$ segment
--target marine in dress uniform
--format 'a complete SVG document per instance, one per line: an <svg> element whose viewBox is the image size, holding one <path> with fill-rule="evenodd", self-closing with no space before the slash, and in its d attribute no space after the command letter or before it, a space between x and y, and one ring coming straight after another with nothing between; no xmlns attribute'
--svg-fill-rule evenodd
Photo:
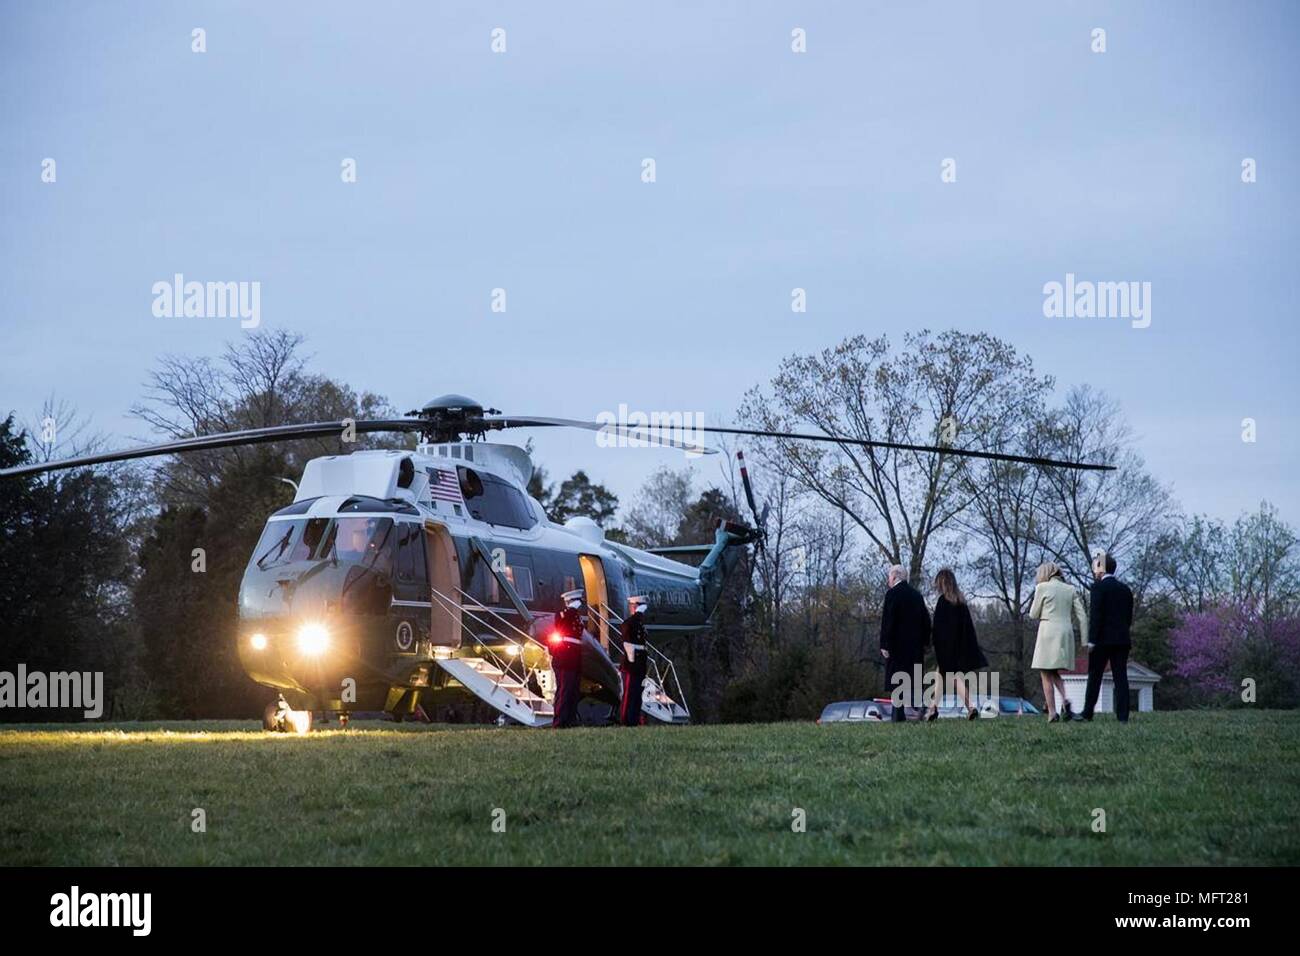
<svg viewBox="0 0 1300 956"><path fill-rule="evenodd" d="M637 596L629 599L631 612L621 625L621 638L624 655L620 667L622 678L622 696L619 721L625 726L638 726L642 719L642 688L647 669L647 653L644 617L649 605L645 597Z"/></svg>
<svg viewBox="0 0 1300 956"><path fill-rule="evenodd" d="M577 710L579 701L582 666L582 636L585 626L580 611L585 593L579 589L563 593L564 607L555 618L553 631L547 640L556 681L553 723L554 729L577 725Z"/></svg>

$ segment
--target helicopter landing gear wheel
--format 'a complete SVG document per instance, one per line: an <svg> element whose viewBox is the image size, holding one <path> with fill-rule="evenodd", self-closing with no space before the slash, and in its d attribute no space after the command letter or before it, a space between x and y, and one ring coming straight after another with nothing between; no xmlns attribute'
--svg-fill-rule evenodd
<svg viewBox="0 0 1300 956"><path fill-rule="evenodd" d="M267 704L263 714L263 730L267 732L278 732L283 729L281 725L279 715L280 705L279 701L272 701Z"/></svg>

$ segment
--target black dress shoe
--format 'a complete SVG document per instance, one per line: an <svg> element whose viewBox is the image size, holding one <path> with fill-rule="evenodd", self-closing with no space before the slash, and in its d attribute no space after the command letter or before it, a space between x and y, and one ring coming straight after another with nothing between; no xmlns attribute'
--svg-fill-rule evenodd
<svg viewBox="0 0 1300 956"><path fill-rule="evenodd" d="M1071 704L1068 699L1063 702L1063 719L1068 720L1074 720L1076 717Z"/></svg>

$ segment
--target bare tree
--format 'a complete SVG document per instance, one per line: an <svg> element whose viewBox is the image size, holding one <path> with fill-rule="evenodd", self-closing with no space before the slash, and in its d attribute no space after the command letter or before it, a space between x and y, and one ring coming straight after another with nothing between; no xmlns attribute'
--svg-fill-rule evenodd
<svg viewBox="0 0 1300 956"><path fill-rule="evenodd" d="M1141 456L1132 448L1132 433L1115 401L1086 385L1070 389L1062 405L1051 412L1040 432L1054 457L1116 465L1112 472L1051 468L1043 471L1047 494L1043 498L1038 528L1043 549L1081 586L1091 583L1090 562L1097 551L1104 550L1126 561L1129 571L1144 569L1147 580L1134 580L1135 592L1143 589L1156 568L1147 558L1152 543L1167 529L1173 508L1169 492L1147 473Z"/></svg>
<svg viewBox="0 0 1300 956"><path fill-rule="evenodd" d="M91 454L101 450L105 443L102 434L88 432L89 418L80 414L70 402L51 394L43 401L37 420L23 422L22 427L34 461L45 462Z"/></svg>
<svg viewBox="0 0 1300 956"><path fill-rule="evenodd" d="M809 493L798 485L786 469L763 467L775 460L769 439L747 438L751 465L757 464L750 474L756 505L761 515L766 508L765 539L762 546L753 548L754 579L751 583L751 596L757 613L752 625L756 631L769 635L778 649L782 641L782 627L788 600L806 581L807 544L802 537ZM724 487L736 512L755 520L748 512L735 454L740 442L724 435L714 441L726 455L720 466Z"/></svg>
<svg viewBox="0 0 1300 956"><path fill-rule="evenodd" d="M643 548L668 546L675 543L682 523L692 500L692 474L688 468L677 471L663 465L650 475L637 494L624 522L630 545Z"/></svg>
<svg viewBox="0 0 1300 956"><path fill-rule="evenodd" d="M971 505L958 521L968 536L965 543L968 562L976 575L976 585L971 591L973 596L993 600L1010 624L1010 647L1016 692L1023 696L1025 687L1027 614L1033 598L1036 569L1043 557L1040 529L1044 519L1041 513L1050 487L1042 468L1015 462L980 460L972 461L962 476ZM1041 380L991 426L990 449L1010 454L1037 455L1042 453L1043 404L1048 393L1049 380Z"/></svg>
<svg viewBox="0 0 1300 956"><path fill-rule="evenodd" d="M384 397L368 392L359 393L325 376L306 373L302 350L303 336L282 331L256 331L227 346L221 358L164 356L150 375L144 400L132 407L132 413L167 438L177 438L302 422L395 417L396 413ZM229 466L245 465L269 453L265 445L187 453L173 458L157 472L163 497L172 502L206 503ZM284 470L296 477L308 458L330 454L344 454L364 448L411 444L409 435L357 435L355 441L344 441L341 432L339 437L295 440L278 445L276 453L284 455Z"/></svg>
<svg viewBox="0 0 1300 956"><path fill-rule="evenodd" d="M1008 344L986 334L921 332L904 336L904 349L894 353L886 336L870 340L858 335L818 354L786 358L768 390L757 388L747 394L739 415L747 424L768 430L815 431L861 440L922 444L956 443L975 449L984 448L998 435L998 424L1008 411L1037 395L1047 382L1034 376L1031 362ZM864 534L884 562L909 564L913 578L919 581L931 540L949 529L971 501L971 488L962 480L970 460L940 453L776 440L776 465L849 518Z"/></svg>

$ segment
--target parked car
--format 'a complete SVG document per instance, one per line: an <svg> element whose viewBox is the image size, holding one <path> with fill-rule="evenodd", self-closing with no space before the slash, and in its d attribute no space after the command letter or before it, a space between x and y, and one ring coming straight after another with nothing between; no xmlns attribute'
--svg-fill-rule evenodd
<svg viewBox="0 0 1300 956"><path fill-rule="evenodd" d="M888 697L863 700L841 701L828 704L817 721L818 724L838 722L880 722L892 720L894 705ZM924 708L906 707L905 712L906 720L913 721L921 719L924 714Z"/></svg>
<svg viewBox="0 0 1300 956"><path fill-rule="evenodd" d="M1020 716L1037 715L1041 713L1036 706L1026 699L1018 697L991 697L975 699L980 718L992 718L1000 716ZM950 696L943 698L939 708L939 716L950 718L966 718L968 714L964 704L959 699Z"/></svg>
<svg viewBox="0 0 1300 956"><path fill-rule="evenodd" d="M1041 715L1041 711L1032 703L1026 699L1018 697L999 697L988 702L996 701L997 712L999 716L1018 716Z"/></svg>
<svg viewBox="0 0 1300 956"><path fill-rule="evenodd" d="M817 720L818 724L841 722L878 722L889 719L892 713L892 706L888 701L868 700L835 701L827 705Z"/></svg>
<svg viewBox="0 0 1300 956"><path fill-rule="evenodd" d="M889 699L875 699L839 701L828 704L816 722L820 724L843 722L876 722L891 721L893 712L893 704ZM980 718L993 718L1001 716L1019 716L1040 715L1041 711L1027 699L1016 697L999 697L977 700L977 706ZM963 703L957 699L947 696L939 703L938 716L945 719L966 719L968 713ZM925 708L909 708L905 712L908 720L919 720L924 718Z"/></svg>

